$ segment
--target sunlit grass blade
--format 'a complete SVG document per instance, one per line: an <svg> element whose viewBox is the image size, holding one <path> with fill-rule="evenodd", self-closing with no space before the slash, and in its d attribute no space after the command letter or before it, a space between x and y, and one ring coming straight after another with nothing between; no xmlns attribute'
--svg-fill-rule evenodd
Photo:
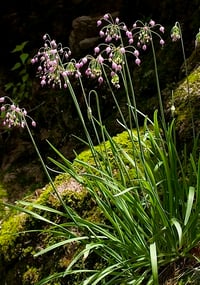
<svg viewBox="0 0 200 285"><path fill-rule="evenodd" d="M35 254L34 253L34 257L36 257L44 254L50 251L57 249L57 248L65 245L70 243L84 241L82 240L87 240L90 238L87 236L80 236L82 237L68 238L60 242L56 243L51 246L46 247L46 248L41 250Z"/></svg>
<svg viewBox="0 0 200 285"><path fill-rule="evenodd" d="M178 236L178 243L180 249L182 246L183 233L182 228L179 222L174 218L172 218L171 221L172 225L174 225L176 229Z"/></svg>
<svg viewBox="0 0 200 285"><path fill-rule="evenodd" d="M51 275L46 277L39 281L34 284L36 285L40 285L51 284L48 282L51 282L56 279L64 277L63 276L63 272L58 272L60 273L55 273Z"/></svg>
<svg viewBox="0 0 200 285"><path fill-rule="evenodd" d="M158 270L157 255L156 244L155 242L152 244L150 244L150 253L151 265L153 278L154 282L153 284L155 285L159 285L158 278Z"/></svg>
<svg viewBox="0 0 200 285"><path fill-rule="evenodd" d="M195 193L195 188L191 186L189 188L187 203L185 217L184 221L184 225L186 226L190 218L191 214L194 201Z"/></svg>
<svg viewBox="0 0 200 285"><path fill-rule="evenodd" d="M98 249L100 247L104 247L104 244L102 243L96 243L90 242L92 243L88 243L86 247L77 254L70 263L64 273L63 277L67 275L68 273L72 268L79 260L79 259L84 258L85 254L88 254L89 251L93 251L94 249Z"/></svg>

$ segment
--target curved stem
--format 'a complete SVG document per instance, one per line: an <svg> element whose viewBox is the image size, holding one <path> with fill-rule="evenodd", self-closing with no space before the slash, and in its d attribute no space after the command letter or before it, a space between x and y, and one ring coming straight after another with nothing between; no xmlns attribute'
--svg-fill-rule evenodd
<svg viewBox="0 0 200 285"><path fill-rule="evenodd" d="M165 133L165 135L167 130L166 126L166 122L165 118L163 105L161 93L159 78L158 73L157 65L157 61L155 51L153 40L151 40L152 51L153 53L154 66L156 81L157 88L158 94L159 104L161 116L161 119Z"/></svg>
<svg viewBox="0 0 200 285"><path fill-rule="evenodd" d="M61 198L58 192L57 191L57 190L49 173L47 169L43 159L40 153L36 143L31 132L29 127L27 123L27 121L26 123L26 127L32 142L37 154L42 165L49 181L52 186L52 187L57 195L60 201L63 203L61 200ZM26 121L25 116L24 119Z"/></svg>
<svg viewBox="0 0 200 285"><path fill-rule="evenodd" d="M63 200L61 196L56 188L54 183L52 179L50 174L49 173L42 157L35 141L32 134L27 122L25 116L23 116L24 122L25 120L27 130L32 142L38 156L47 177L57 197L61 204L72 219L74 220L71 213L70 213L68 208L66 204Z"/></svg>

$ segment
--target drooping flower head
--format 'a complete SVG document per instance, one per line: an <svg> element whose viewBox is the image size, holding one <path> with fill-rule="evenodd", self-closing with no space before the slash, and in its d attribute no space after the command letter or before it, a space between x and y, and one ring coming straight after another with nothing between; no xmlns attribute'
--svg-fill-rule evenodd
<svg viewBox="0 0 200 285"><path fill-rule="evenodd" d="M173 42L178 41L181 37L181 30L177 21L173 27L172 26L171 33L171 38Z"/></svg>
<svg viewBox="0 0 200 285"><path fill-rule="evenodd" d="M36 122L28 115L26 110L23 108L19 108L10 98L6 96L7 97L1 97L0 99L0 103L2 103L1 107L0 108L0 113L2 120L2 125L9 128L15 127L24 128L26 125L26 118L29 118L31 121L32 126L36 127Z"/></svg>
<svg viewBox="0 0 200 285"><path fill-rule="evenodd" d="M101 85L105 79L104 77L109 73L111 77L110 82L119 89L119 76L127 62L126 58L126 54L133 55L135 64L140 66L141 62L139 48L146 50L148 44L152 39L152 35L155 34L160 38L160 44L164 46L164 41L160 35L154 30L158 27L160 32L164 34L164 27L156 23L152 20L147 24L137 21L130 30L128 29L125 23L121 22L117 16L114 20L110 14L105 14L102 18L97 21L97 25L100 29L99 35L104 41L94 48L94 55L87 55L77 61L71 57L71 50L68 48L63 48L61 44L58 44L47 35L43 36L44 42L44 46L39 51L36 56L32 59L32 63L38 63L38 74L41 80L40 82L42 86L46 85L57 86L67 88L70 82L70 75L81 80L82 75L86 75L88 78L97 80ZM136 47L134 44L136 41Z"/></svg>
<svg viewBox="0 0 200 285"><path fill-rule="evenodd" d="M41 80L40 82L42 86L47 85L51 85L52 87L59 86L60 88L64 86L65 88L66 80L66 76L80 76L78 69L80 67L76 65L76 61L73 59L69 60L72 51L68 48L63 48L61 44L57 44L55 40L51 40L51 38L46 33L43 38L44 42L44 45L33 58L31 62L33 63L39 63L38 70L38 75Z"/></svg>
<svg viewBox="0 0 200 285"><path fill-rule="evenodd" d="M101 38L104 38L104 43L100 44L101 52L104 58L104 67L106 63L110 67L111 83L119 89L119 77L118 73L121 73L126 62L127 64L126 58L126 54L131 54L134 56L136 65L140 65L141 61L139 57L140 54L138 50L134 45L134 41L132 31L128 29L125 23L120 21L118 17L114 19L112 17L110 14L106 14L97 22L97 26L102 28L99 33ZM98 53L100 50L98 47Z"/></svg>
<svg viewBox="0 0 200 285"><path fill-rule="evenodd" d="M133 25L133 27L131 31L133 35L134 38L136 38L137 44L137 46L141 48L145 51L146 50L148 45L152 40L153 35L156 35L159 39L160 45L163 46L165 42L160 34L160 33L163 34L164 32L164 28L162 25L158 24L153 20L150 20L149 23L143 23L142 21L138 20Z"/></svg>
<svg viewBox="0 0 200 285"><path fill-rule="evenodd" d="M99 33L100 37L104 37L105 38L105 42L109 43L110 42L113 40L115 40L116 41L121 39L121 31L127 31L127 29L126 25L122 22L121 23L118 17L114 19L113 18L110 14L105 14L101 19L97 21L97 25L98 27L102 26L103 23L106 23L101 29Z"/></svg>

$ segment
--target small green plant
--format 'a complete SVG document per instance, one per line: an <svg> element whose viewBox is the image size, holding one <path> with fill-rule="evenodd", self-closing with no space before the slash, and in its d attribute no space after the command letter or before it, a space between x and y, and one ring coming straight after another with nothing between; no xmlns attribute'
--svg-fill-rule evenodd
<svg viewBox="0 0 200 285"><path fill-rule="evenodd" d="M66 158L49 142L49 144L61 160L49 159L62 171L69 174L82 187L88 191L100 210L104 218L102 222L85 219L65 203L64 198L57 189L43 160L27 122L28 115L24 109L20 108L11 101L7 103L7 98L0 98L2 104L3 124L9 127L26 127L54 192L62 208L61 210L39 204L21 201L15 206L10 206L52 226L50 230L61 240L37 252L36 257L70 244L78 244L80 248L62 271L51 275L37 282L38 285L47 284L61 278L74 275L83 277L78 284L88 285L93 284L120 285L124 284L137 285L141 284L156 285L166 282L163 272L172 265L183 264L188 266L199 263L198 247L200 240L199 230L200 226L199 214L200 210L200 160L197 150L197 137L193 135L193 150L189 155L183 156L177 145L176 136L176 120L173 115L170 121L166 121L160 88L154 44L156 37L163 48L164 42L162 36L165 28L151 20L147 24L137 20L130 29L119 18L113 19L108 13L96 23L100 29L99 36L105 40L94 49L94 55L87 55L78 61L71 57L71 52L69 48L65 48L47 35L44 35L44 45L33 59L32 63L38 63L38 74L42 86L49 85L53 87L68 88L85 132L85 140L80 138L89 149L91 158L89 162L77 155L73 163ZM142 64L140 53L151 48L153 57L156 82L158 94L159 110L155 110L152 120L138 110L133 82L130 70ZM114 102L119 115L118 122L123 127L127 134L130 148L126 151L117 140L111 137L102 121L98 90L102 85L106 87ZM78 80L78 85L84 98L88 118L85 118L73 87L74 80ZM87 267L87 261L93 253L102 260L102 265L95 268ZM37 211L51 213L64 218L65 222L60 224L45 217ZM100 86L88 92L83 83L83 75ZM194 279L199 277L193 273L188 277L188 269L185 274L180 274L176 281L180 284L187 283L190 277ZM172 41L176 41L183 38L177 22L171 32ZM90 122L100 146L96 147L87 127L86 120ZM118 92L122 88L126 101L123 111L118 102ZM96 112L94 113L91 98L96 101ZM143 126L139 125L139 117L143 117ZM175 113L175 106L173 101L171 113ZM32 127L37 124L32 119Z"/></svg>
<svg viewBox="0 0 200 285"><path fill-rule="evenodd" d="M5 85L5 91L10 93L12 98L14 98L15 102L18 103L22 101L24 99L30 97L31 93L32 83L28 69L28 68L30 64L30 57L29 53L26 52L25 49L29 41L25 41L15 47L12 51L12 53L17 54L19 54L19 61L15 63L15 64L11 69L11 71L15 72L16 77L13 77L13 81L6 84Z"/></svg>

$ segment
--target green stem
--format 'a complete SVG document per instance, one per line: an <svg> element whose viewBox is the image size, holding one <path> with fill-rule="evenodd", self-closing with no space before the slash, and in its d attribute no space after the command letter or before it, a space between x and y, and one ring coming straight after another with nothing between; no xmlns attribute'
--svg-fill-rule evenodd
<svg viewBox="0 0 200 285"><path fill-rule="evenodd" d="M23 116L24 121L26 122L26 126L27 130L32 142L38 156L47 177L57 197L61 204L67 212L69 212L65 203L57 190L51 177L49 173L42 157L38 148L31 132L26 120L25 116ZM71 217L71 214L70 215Z"/></svg>
<svg viewBox="0 0 200 285"><path fill-rule="evenodd" d="M127 97L127 101L129 110L130 113L131 111L134 118L134 123L135 121L137 135L141 158L144 163L145 160L143 147L141 141L141 136L139 123L138 118L137 105L135 95L134 86L133 88L132 78L130 72L129 65L127 60L126 55L124 56L126 71L123 73L127 72L127 74L129 86L127 85L126 84L126 79L124 82L125 89ZM130 100L128 87L130 88L130 92L132 101L132 105ZM132 137L131 137L131 141L133 142L134 141ZM124 81L124 77L122 75L122 77ZM131 131L131 136L132 136L132 132ZM133 108L130 107L133 106ZM131 119L130 120L131 122Z"/></svg>
<svg viewBox="0 0 200 285"><path fill-rule="evenodd" d="M152 51L153 53L154 66L156 81L157 88L158 94L159 104L161 116L161 119L165 133L166 135L166 131L167 131L165 118L163 105L162 100L160 85L157 66L157 61L155 51L153 40L151 40Z"/></svg>

